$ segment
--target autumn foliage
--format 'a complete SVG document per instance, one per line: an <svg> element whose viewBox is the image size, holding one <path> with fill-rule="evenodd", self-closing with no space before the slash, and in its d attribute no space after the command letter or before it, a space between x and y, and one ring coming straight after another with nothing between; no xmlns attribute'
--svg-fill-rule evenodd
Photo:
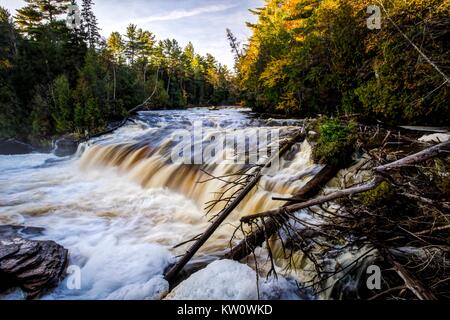
<svg viewBox="0 0 450 320"><path fill-rule="evenodd" d="M320 113L329 115L360 114L366 118L398 124L448 124L449 114L449 83L411 44L407 38L413 43L444 73L448 75L450 70L448 35L450 28L450 1L434 0L351 0L267 0L264 7L252 12L258 16L257 24L248 24L254 31L242 58L237 63L243 95L244 104L260 111L279 112L304 116ZM367 10L369 5L378 5L381 15L381 29L368 29L367 22L372 13Z"/></svg>

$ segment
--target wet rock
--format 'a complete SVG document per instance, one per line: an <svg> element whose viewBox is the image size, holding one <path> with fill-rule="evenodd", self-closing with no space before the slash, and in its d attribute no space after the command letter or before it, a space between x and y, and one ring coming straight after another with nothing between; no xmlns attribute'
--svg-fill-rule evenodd
<svg viewBox="0 0 450 320"><path fill-rule="evenodd" d="M52 241L39 241L29 240L16 236L5 236L0 233L0 293L19 286L26 294L28 299L36 298L47 290L55 286L62 279L67 264L68 252L65 248ZM5 235L9 233L4 232Z"/></svg>
<svg viewBox="0 0 450 320"><path fill-rule="evenodd" d="M308 137L311 139L316 139L319 135L320 134L314 131L309 131L308 133Z"/></svg>
<svg viewBox="0 0 450 320"><path fill-rule="evenodd" d="M44 228L32 227L20 226L4 225L0 225L0 239L19 237L28 239L32 236L38 236L42 234L45 229Z"/></svg>
<svg viewBox="0 0 450 320"><path fill-rule="evenodd" d="M74 137L68 136L66 136L56 141L55 146L54 154L59 157L71 156L72 155L76 153L78 147L78 143Z"/></svg>
<svg viewBox="0 0 450 320"><path fill-rule="evenodd" d="M34 151L33 147L27 144L14 139L9 139L11 140L0 140L0 155L9 155L26 154L30 153Z"/></svg>

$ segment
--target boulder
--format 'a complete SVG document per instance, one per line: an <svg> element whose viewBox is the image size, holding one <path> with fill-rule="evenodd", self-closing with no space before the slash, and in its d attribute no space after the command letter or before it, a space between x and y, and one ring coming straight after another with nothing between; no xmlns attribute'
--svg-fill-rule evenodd
<svg viewBox="0 0 450 320"><path fill-rule="evenodd" d="M0 155L9 155L26 154L30 153L34 151L33 147L25 143L12 139L8 140L0 140Z"/></svg>
<svg viewBox="0 0 450 320"><path fill-rule="evenodd" d="M36 298L49 289L57 285L64 275L68 259L68 251L63 247L52 241L38 241L25 239L18 236L13 236L9 231L4 234L0 233L0 293L19 286L26 294L28 299L32 299Z"/></svg>
<svg viewBox="0 0 450 320"><path fill-rule="evenodd" d="M78 147L78 143L76 139L71 136L66 136L56 141L55 144L54 154L59 157L71 156L72 155L76 153Z"/></svg>

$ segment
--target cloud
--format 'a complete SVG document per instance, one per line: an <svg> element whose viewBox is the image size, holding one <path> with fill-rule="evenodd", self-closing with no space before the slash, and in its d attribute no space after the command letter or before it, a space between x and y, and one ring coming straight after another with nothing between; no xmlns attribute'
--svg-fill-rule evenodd
<svg viewBox="0 0 450 320"><path fill-rule="evenodd" d="M158 21L167 21L176 20L188 17L191 17L206 13L212 13L225 11L229 9L233 8L237 6L236 4L232 5L213 5L201 7L194 8L186 10L184 9L171 11L169 13L157 16L151 16L143 18L133 19L134 23L146 23Z"/></svg>

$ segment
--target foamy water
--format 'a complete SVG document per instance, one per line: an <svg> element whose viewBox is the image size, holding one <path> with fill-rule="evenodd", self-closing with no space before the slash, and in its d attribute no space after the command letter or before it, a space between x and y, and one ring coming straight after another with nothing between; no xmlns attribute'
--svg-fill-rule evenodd
<svg viewBox="0 0 450 320"><path fill-rule="evenodd" d="M162 275L171 263L186 250L186 245L173 250L174 246L203 232L209 225L211 216L205 214L206 203L216 198L216 193L224 185L221 181L198 182L205 179L204 170L218 176L234 172L240 167L232 164L195 166L169 163L167 158L174 145L174 131L181 128L189 130L195 121L202 120L208 134L220 134L244 131L251 136L259 127L276 127L289 132L296 123L287 121L264 121L256 119L246 111L231 109L212 111L194 109L185 111L142 112L136 119L114 133L97 139L81 146L74 157L58 158L51 154L33 154L16 156L0 156L0 224L41 227L46 230L33 238L53 240L69 249L70 265L81 269L81 289L69 289L65 281L43 298L48 299L159 299L167 292L168 286ZM318 168L310 160L310 146L304 142L290 158L282 161L282 168L277 174L263 177L262 181L199 252L194 261L209 261L219 256L229 247L229 240L242 215L275 208L282 203L270 200L275 195L289 196L307 182ZM171 298L257 299L256 273L251 268L236 262L221 261L195 274L174 291ZM261 283L261 298L298 298L294 282L281 278ZM240 287L230 282L233 276L242 279ZM20 294L15 292L3 298L19 298ZM220 273L222 277L210 277Z"/></svg>

